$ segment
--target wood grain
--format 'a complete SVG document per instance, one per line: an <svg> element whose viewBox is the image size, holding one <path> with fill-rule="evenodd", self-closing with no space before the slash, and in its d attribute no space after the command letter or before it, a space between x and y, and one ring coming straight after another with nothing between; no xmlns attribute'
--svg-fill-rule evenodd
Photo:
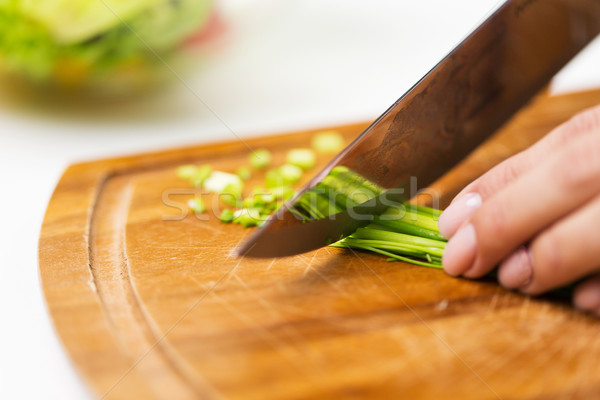
<svg viewBox="0 0 600 400"><path fill-rule="evenodd" d="M191 214L180 219L176 206L192 194L186 183L175 178L175 167L185 163L209 163L222 170L233 170L244 163L249 149L241 142L202 146L75 165L66 170L48 206L39 244L40 273L49 311L65 347L84 380L100 399L302 399L365 398L524 399L599 398L600 323L571 309L567 304L525 297L506 291L493 282L452 279L441 271L391 262L375 255L328 248L293 257L270 260L237 259L229 253L251 231L219 223L209 211L206 222ZM442 197L442 206L468 182L503 159L523 149L581 109L600 102L600 91L557 97L540 96L468 159L432 186ZM280 161L288 148L307 146L314 131L247 140L251 148L268 147ZM350 140L366 126L359 124L336 128Z"/></svg>

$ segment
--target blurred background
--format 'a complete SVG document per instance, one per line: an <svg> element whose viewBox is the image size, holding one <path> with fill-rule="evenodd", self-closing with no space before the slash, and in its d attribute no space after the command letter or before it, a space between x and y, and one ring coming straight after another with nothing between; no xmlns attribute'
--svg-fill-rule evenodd
<svg viewBox="0 0 600 400"><path fill-rule="evenodd" d="M97 98L79 98L76 94L55 95L51 91L22 86L5 78L0 89L0 171L2 183L0 201L3 219L0 229L0 314L3 318L0 336L0 398L84 399L90 397L65 356L47 315L37 273L37 240L46 205L63 170L74 162L215 141L233 141L246 137L373 120L410 87L503 1L493 0L432 0L410 1L386 0L363 1L353 0L215 0L205 30L176 54L156 66L167 79L152 90L140 90L132 96L109 96ZM600 41L596 41L553 80L551 91L555 94L600 86Z"/></svg>

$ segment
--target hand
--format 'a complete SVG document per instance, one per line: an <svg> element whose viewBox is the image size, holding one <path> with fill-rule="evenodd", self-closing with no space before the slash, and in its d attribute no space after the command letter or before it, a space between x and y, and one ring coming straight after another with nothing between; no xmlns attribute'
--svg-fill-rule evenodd
<svg viewBox="0 0 600 400"><path fill-rule="evenodd" d="M534 295L574 282L584 277L592 276L575 288L574 303L578 308L600 315L600 105L579 114L553 131L533 146L503 162L467 186L439 218L440 231L449 241L443 257L444 270L450 275L471 278L481 277L498 265L498 281L505 287Z"/></svg>

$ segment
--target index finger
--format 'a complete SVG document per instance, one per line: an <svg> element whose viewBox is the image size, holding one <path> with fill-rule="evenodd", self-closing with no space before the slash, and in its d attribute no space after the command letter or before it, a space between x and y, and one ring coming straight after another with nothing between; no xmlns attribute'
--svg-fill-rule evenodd
<svg viewBox="0 0 600 400"><path fill-rule="evenodd" d="M439 230L447 238L451 238L465 220L487 199L537 165L547 158L549 154L582 136L587 135L600 127L600 104L578 114L556 128L534 145L502 162L465 187L455 198L453 202L439 218ZM466 205L472 205L470 210ZM461 202L455 202L460 198Z"/></svg>

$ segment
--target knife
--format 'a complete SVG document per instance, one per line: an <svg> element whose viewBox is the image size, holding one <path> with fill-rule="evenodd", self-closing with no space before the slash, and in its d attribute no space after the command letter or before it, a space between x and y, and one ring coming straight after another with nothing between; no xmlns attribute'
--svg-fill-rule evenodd
<svg viewBox="0 0 600 400"><path fill-rule="evenodd" d="M289 202L280 209L236 251L238 255L254 257L282 257L306 252L329 244L353 233L356 229L369 223L373 215L381 212L391 204L408 199L421 188L425 188L455 165L493 133L546 84L563 66L600 33L600 0L508 0L400 98L318 174ZM353 205L334 215L308 222L298 217L294 207L300 197L327 178L334 168L344 167L381 189L383 193L376 191L361 204Z"/></svg>

